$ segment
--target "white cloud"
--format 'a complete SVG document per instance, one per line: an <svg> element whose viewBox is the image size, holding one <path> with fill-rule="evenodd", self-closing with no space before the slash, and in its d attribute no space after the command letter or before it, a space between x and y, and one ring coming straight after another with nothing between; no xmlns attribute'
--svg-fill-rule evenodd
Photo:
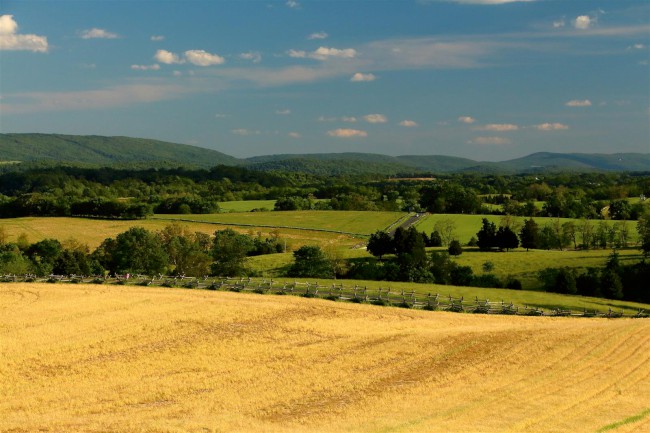
<svg viewBox="0 0 650 433"><path fill-rule="evenodd" d="M254 63L260 63L262 59L262 55L258 52L254 52L250 51L251 52L241 53L239 56L239 58L252 61Z"/></svg>
<svg viewBox="0 0 650 433"><path fill-rule="evenodd" d="M289 137L297 139L302 137L300 133L296 132L289 132L288 135Z"/></svg>
<svg viewBox="0 0 650 433"><path fill-rule="evenodd" d="M633 45L627 47L627 50L643 50L647 48L647 47L645 44L641 43L637 43Z"/></svg>
<svg viewBox="0 0 650 433"><path fill-rule="evenodd" d="M206 66L223 64L226 60L224 58L218 55L209 53L203 50L187 50L184 54L187 61L195 65L200 66Z"/></svg>
<svg viewBox="0 0 650 433"><path fill-rule="evenodd" d="M366 131L353 129L341 128L342 129L331 130L326 133L330 136L342 138L363 137L367 137L368 135Z"/></svg>
<svg viewBox="0 0 650 433"><path fill-rule="evenodd" d="M572 107L588 107L592 105L592 102L588 99L584 99L586 100L571 100L565 103L565 106Z"/></svg>
<svg viewBox="0 0 650 433"><path fill-rule="evenodd" d="M409 127L416 127L418 126L417 122L416 122L412 120L404 120L399 123L400 126Z"/></svg>
<svg viewBox="0 0 650 433"><path fill-rule="evenodd" d="M564 130L568 130L570 126L560 123L541 123L543 124L534 125L535 128L541 131L551 131Z"/></svg>
<svg viewBox="0 0 650 433"><path fill-rule="evenodd" d="M582 15L577 17L576 18L573 22L573 25L576 29L583 30L589 29L595 20L586 15Z"/></svg>
<svg viewBox="0 0 650 433"><path fill-rule="evenodd" d="M366 122L375 124L378 123L385 123L388 121L387 117L381 114L370 114L363 116L363 118Z"/></svg>
<svg viewBox="0 0 650 433"><path fill-rule="evenodd" d="M161 35L152 35L150 38L151 41L157 42L165 40L165 36Z"/></svg>
<svg viewBox="0 0 650 433"><path fill-rule="evenodd" d="M518 125L510 124L486 124L488 125L479 126L473 129L481 131L489 131L504 132L515 131L519 129Z"/></svg>
<svg viewBox="0 0 650 433"><path fill-rule="evenodd" d="M329 36L326 32L322 32L316 32L309 35L308 38L309 40L320 39L325 39Z"/></svg>
<svg viewBox="0 0 650 433"><path fill-rule="evenodd" d="M341 49L325 47L320 47L312 53L310 57L320 60L325 60L332 57L341 58L354 58L357 53L355 49L349 48L345 49Z"/></svg>
<svg viewBox="0 0 650 433"><path fill-rule="evenodd" d="M48 42L46 37L32 34L18 34L18 23L13 19L13 15L2 15L0 18L0 50L18 50L38 52L48 52Z"/></svg>
<svg viewBox="0 0 650 433"><path fill-rule="evenodd" d="M286 6L293 9L297 9L301 6L299 2L294 0L287 0L285 4L286 4Z"/></svg>
<svg viewBox="0 0 650 433"><path fill-rule="evenodd" d="M504 145L511 144L512 140L502 137L477 137L468 141L469 144L488 145Z"/></svg>
<svg viewBox="0 0 650 433"><path fill-rule="evenodd" d="M552 23L554 29L555 28L561 28L565 27L566 24L564 19L560 19L558 20L557 20Z"/></svg>
<svg viewBox="0 0 650 433"><path fill-rule="evenodd" d="M154 59L161 63L166 64L178 64L183 62L178 55L169 51L165 50L159 49L154 56Z"/></svg>
<svg viewBox="0 0 650 433"><path fill-rule="evenodd" d="M286 52L290 57L297 58L308 58L320 60L326 60L332 58L345 58L347 59L354 58L357 54L356 50L351 48L343 49L332 48L326 47L320 47L312 52L308 52L301 50L296 50L292 49Z"/></svg>
<svg viewBox="0 0 650 433"><path fill-rule="evenodd" d="M239 129L233 129L231 132L236 135L244 136L259 135L261 134L261 132L257 130L252 130L241 128Z"/></svg>
<svg viewBox="0 0 650 433"><path fill-rule="evenodd" d="M143 71L148 70L158 70L160 69L160 65L159 64L145 65L139 65L133 64L135 65L131 65L131 69L134 70L139 70Z"/></svg>
<svg viewBox="0 0 650 433"><path fill-rule="evenodd" d="M377 78L374 74L370 73L366 74L358 72L351 77L350 81L353 82L368 82L373 81Z"/></svg>
<svg viewBox="0 0 650 433"><path fill-rule="evenodd" d="M80 35L82 39L115 39L119 38L119 35L99 28L94 28L81 31Z"/></svg>
<svg viewBox="0 0 650 433"><path fill-rule="evenodd" d="M283 109L281 110L277 110L276 109L275 114L280 115L287 115L291 114L291 110L289 109Z"/></svg>
<svg viewBox="0 0 650 433"><path fill-rule="evenodd" d="M345 116L341 118L342 121L348 123L353 123L357 122L357 121L356 117L350 116Z"/></svg>
<svg viewBox="0 0 650 433"><path fill-rule="evenodd" d="M472 124L476 121L475 118L474 118L470 116L459 116L457 120L462 123L468 124Z"/></svg>

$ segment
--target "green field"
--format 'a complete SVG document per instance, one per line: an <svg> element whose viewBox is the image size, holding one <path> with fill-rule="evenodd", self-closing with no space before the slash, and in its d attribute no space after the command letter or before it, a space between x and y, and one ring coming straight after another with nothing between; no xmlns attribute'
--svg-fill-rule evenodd
<svg viewBox="0 0 650 433"><path fill-rule="evenodd" d="M221 212L249 212L255 209L266 209L272 211L274 207L276 200L244 200L240 201L234 201L220 202L219 205Z"/></svg>
<svg viewBox="0 0 650 433"><path fill-rule="evenodd" d="M503 216L499 215L475 215L453 214L429 214L415 224L419 231L429 234L434 230L435 223L444 219L451 219L455 224L455 238L465 245L472 237L476 237L477 232L481 229L482 223L482 219L485 218L499 226ZM636 242L637 238L636 225L636 221L628 221L627 224L631 243ZM542 217L533 217L540 228L558 219L556 218ZM594 229L603 221L611 227L621 221L606 220L595 220L591 222ZM573 222L579 227L580 219L560 218L560 223ZM511 217L521 226L526 217Z"/></svg>
<svg viewBox="0 0 650 433"><path fill-rule="evenodd" d="M254 212L226 214L184 215L157 215L152 219L180 219L186 221L191 221L259 227L272 227L295 228L318 230L324 230L361 235L369 235L379 230L383 230L407 214L402 212L375 212L353 211L284 211L280 212Z"/></svg>

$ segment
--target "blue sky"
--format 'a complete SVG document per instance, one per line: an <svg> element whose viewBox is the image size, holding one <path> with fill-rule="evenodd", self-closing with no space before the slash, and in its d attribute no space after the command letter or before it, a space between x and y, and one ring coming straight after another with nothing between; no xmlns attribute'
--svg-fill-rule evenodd
<svg viewBox="0 0 650 433"><path fill-rule="evenodd" d="M283 153L356 152L461 156L479 160L505 160L540 151L597 153L650 152L650 4L645 0L539 0L263 1L152 1L51 1L3 0L0 4L0 131L5 132L32 132L134 136L198 145L239 157Z"/></svg>

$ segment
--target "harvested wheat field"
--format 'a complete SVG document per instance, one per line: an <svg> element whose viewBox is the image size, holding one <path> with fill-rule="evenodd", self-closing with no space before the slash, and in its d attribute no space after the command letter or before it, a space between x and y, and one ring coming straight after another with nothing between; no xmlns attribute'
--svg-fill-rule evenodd
<svg viewBox="0 0 650 433"><path fill-rule="evenodd" d="M0 432L519 432L557 432L650 431L650 320L490 316L409 310L279 296L125 286L40 284L3 284L0 293Z"/></svg>

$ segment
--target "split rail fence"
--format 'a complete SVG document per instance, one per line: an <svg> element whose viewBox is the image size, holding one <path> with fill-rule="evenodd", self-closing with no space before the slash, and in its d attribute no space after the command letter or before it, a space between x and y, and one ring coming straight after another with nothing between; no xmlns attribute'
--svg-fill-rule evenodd
<svg viewBox="0 0 650 433"><path fill-rule="evenodd" d="M156 276L134 275L127 275L102 276L52 275L45 277L37 277L33 275L0 275L0 283L21 282L73 283L151 286L258 293L262 294L295 295L310 298L318 298L339 301L418 309L485 314L519 315L530 316L554 316L618 318L622 317L635 318L650 318L650 313L642 309L635 313L615 311L610 308L606 311L592 310L573 310L558 308L543 308L525 305L519 306L509 302L475 298L453 297L449 295L431 294L423 295L412 290L408 291L389 288L370 289L358 285L348 286L341 284L322 285L315 282L284 281L271 279L233 278L168 276L160 275Z"/></svg>

